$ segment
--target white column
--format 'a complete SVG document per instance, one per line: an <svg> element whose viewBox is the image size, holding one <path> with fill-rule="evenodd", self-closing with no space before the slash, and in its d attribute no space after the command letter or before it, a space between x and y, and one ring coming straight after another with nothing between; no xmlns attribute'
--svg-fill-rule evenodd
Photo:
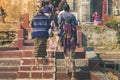
<svg viewBox="0 0 120 80"><path fill-rule="evenodd" d="M108 6L108 0L106 0L106 14L108 14L108 8L109 4Z"/></svg>
<svg viewBox="0 0 120 80"><path fill-rule="evenodd" d="M80 21L83 22L90 22L90 0L81 0L80 8L79 12L80 10Z"/></svg>

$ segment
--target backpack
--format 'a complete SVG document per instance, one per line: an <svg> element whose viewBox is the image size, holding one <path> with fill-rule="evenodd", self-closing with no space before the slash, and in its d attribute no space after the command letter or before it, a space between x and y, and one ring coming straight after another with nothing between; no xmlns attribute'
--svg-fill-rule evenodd
<svg viewBox="0 0 120 80"><path fill-rule="evenodd" d="M59 23L59 28L64 27L62 26L66 23L71 23L72 22L72 18L70 16L65 18L62 16L62 13L61 15L61 19L62 21L60 25Z"/></svg>
<svg viewBox="0 0 120 80"><path fill-rule="evenodd" d="M63 44L63 46L66 47L70 47L75 48L76 44L76 40L74 32L75 31L75 27L74 27L69 23L67 23L63 25L63 32L64 30L62 38L63 42L62 40Z"/></svg>

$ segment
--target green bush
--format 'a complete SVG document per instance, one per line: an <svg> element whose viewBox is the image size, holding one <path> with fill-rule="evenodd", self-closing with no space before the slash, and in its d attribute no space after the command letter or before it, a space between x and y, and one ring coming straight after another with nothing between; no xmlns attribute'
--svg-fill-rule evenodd
<svg viewBox="0 0 120 80"><path fill-rule="evenodd" d="M117 39L118 41L116 42L120 44L120 31L118 31L117 34Z"/></svg>
<svg viewBox="0 0 120 80"><path fill-rule="evenodd" d="M104 24L109 28L117 30L119 26L118 27L118 23L115 19L111 19L109 20Z"/></svg>

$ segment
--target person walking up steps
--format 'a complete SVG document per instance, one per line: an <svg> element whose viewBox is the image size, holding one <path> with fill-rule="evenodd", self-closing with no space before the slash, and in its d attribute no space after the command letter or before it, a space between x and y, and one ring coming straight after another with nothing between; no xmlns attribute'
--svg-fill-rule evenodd
<svg viewBox="0 0 120 80"><path fill-rule="evenodd" d="M48 31L50 27L50 19L47 17L49 16L47 16L43 13L43 9L41 7L39 10L39 13L35 15L33 19L32 20L31 27L32 25L33 30L32 37L34 40L34 54L36 58L40 57L45 58L47 56L46 47L47 40L49 36Z"/></svg>
<svg viewBox="0 0 120 80"><path fill-rule="evenodd" d="M68 4L65 4L63 7L64 12L60 14L59 18L58 19L58 24L60 25L60 29L61 31L59 35L58 35L60 38L59 42L60 40L62 43L63 48L64 52L65 63L66 71L67 75L69 72L72 72L72 75L71 80L74 80L74 76L75 66L74 62L75 64L74 57L75 53L75 49L77 41L77 38L76 27L78 24L78 23L75 17L72 13L69 12L70 8Z"/></svg>

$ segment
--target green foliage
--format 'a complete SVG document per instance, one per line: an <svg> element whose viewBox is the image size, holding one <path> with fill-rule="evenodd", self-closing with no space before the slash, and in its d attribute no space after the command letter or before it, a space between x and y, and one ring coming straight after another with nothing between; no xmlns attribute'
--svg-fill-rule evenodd
<svg viewBox="0 0 120 80"><path fill-rule="evenodd" d="M2 45L2 41L0 39L0 45Z"/></svg>
<svg viewBox="0 0 120 80"><path fill-rule="evenodd" d="M101 26L97 25L94 25L93 27L95 31L95 32L99 33L101 30Z"/></svg>
<svg viewBox="0 0 120 80"><path fill-rule="evenodd" d="M117 41L118 39L117 43L120 44L120 23L118 21L117 23L117 19L116 21L113 17L113 19L111 19L104 24L109 28L113 29L117 31Z"/></svg>
<svg viewBox="0 0 120 80"><path fill-rule="evenodd" d="M117 34L117 39L118 41L116 42L120 44L120 31L118 31Z"/></svg>
<svg viewBox="0 0 120 80"><path fill-rule="evenodd" d="M105 25L109 28L117 30L119 28L118 23L114 18L112 19L111 19L106 22L105 21Z"/></svg>

